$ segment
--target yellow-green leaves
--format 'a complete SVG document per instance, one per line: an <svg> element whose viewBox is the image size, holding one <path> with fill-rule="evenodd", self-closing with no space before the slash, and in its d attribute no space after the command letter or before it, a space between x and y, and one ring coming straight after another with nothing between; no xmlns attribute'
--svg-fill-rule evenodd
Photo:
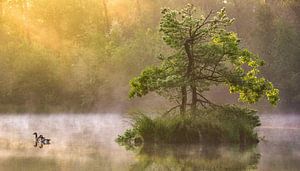
<svg viewBox="0 0 300 171"><path fill-rule="evenodd" d="M152 91L160 92L165 91L166 94L172 94L174 89L178 90L183 86L188 88L196 85L196 91L200 92L207 91L213 85L225 84L229 86L230 92L239 94L241 101L248 103L256 103L261 97L265 96L271 104L276 105L279 99L279 90L274 88L271 82L260 76L260 72L259 67L264 64L260 57L254 54L248 50L240 47L240 41L236 33L232 32L226 31L226 27L232 23L233 19L228 18L224 7L217 13L212 11L206 16L196 17L197 12L193 6L188 4L185 8L179 11L166 8L162 10L162 18L160 24L160 32L162 33L164 42L177 52L173 55L166 57L160 56L161 64L157 67L151 67L144 70L141 75L133 79L131 83L130 97L142 96Z"/></svg>
<svg viewBox="0 0 300 171"><path fill-rule="evenodd" d="M269 102L273 105L277 105L277 104L279 100L279 90L275 88L273 88L273 86L268 90L266 91L266 95Z"/></svg>

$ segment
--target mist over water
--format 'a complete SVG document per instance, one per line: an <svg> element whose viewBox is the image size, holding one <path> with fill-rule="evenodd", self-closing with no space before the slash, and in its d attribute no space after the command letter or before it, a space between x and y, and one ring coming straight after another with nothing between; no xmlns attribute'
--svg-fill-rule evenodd
<svg viewBox="0 0 300 171"><path fill-rule="evenodd" d="M9 113L0 115L0 171L30 171L123 170L204 170L231 171L250 170L271 171L300 170L300 63L299 57L300 27L300 0L192 0L188 1L176 0L20 0L0 0L0 113ZM299 114L268 114L260 115L262 126L256 129L262 139L257 146L245 148L238 146L205 146L197 144L185 145L145 146L130 151L114 142L119 134L123 134L126 129L131 127L128 117L123 112L141 109L147 111L164 111L172 105L156 94L150 94L144 98L129 101L128 94L130 87L129 82L149 66L159 66L161 55L165 57L172 55L175 51L164 42L162 32L160 32L161 8L183 9L187 2L193 4L197 11L205 16L212 10L216 11L225 7L229 18L235 18L234 23L226 30L236 33L241 46L265 61L265 66L261 67L259 77L263 75L280 90L280 102L276 111L295 112ZM207 93L208 99L217 104L236 103L239 94L229 95L228 87L216 86ZM51 139L51 144L42 148L34 147L34 132ZM255 106L260 111L275 111L263 101ZM93 114L77 114L81 113L96 112Z"/></svg>
<svg viewBox="0 0 300 171"><path fill-rule="evenodd" d="M259 150L262 155L259 165L260 170L295 170L295 171L300 169L300 116L295 114L289 114L277 115L270 114L261 116L262 125L259 129L259 133L261 137L265 136L265 140L260 142L258 146Z"/></svg>
<svg viewBox="0 0 300 171"><path fill-rule="evenodd" d="M46 170L88 170L92 169L97 170L101 169L108 170L119 170L115 167L123 168L129 165L125 163L133 156L113 141L120 132L121 134L128 125L120 115L114 114L74 114L38 115L28 115L4 115L0 116L1 123L0 140L0 170L18 170L22 169L29 170L41 169ZM33 132L37 132L51 139L51 145L45 146L41 149L33 147L34 141Z"/></svg>
<svg viewBox="0 0 300 171"><path fill-rule="evenodd" d="M262 125L258 130L260 136L264 139L257 146L243 151L233 147L206 147L199 145L192 145L186 146L146 148L139 151L128 151L114 142L115 138L130 126L129 120L125 115L117 114L63 114L41 115L26 114L26 115L9 115L0 115L0 170L100 170L139 170L143 169L154 170L159 170L170 169L174 170L183 169L210 169L225 170L229 168L232 170L300 170L300 116L294 115L261 115ZM33 147L34 139L33 132L37 132L51 139L51 145L44 146L42 149Z"/></svg>

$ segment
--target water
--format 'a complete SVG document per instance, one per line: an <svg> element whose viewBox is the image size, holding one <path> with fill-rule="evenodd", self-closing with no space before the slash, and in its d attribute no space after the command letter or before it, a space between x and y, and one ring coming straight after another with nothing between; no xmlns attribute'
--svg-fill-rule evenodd
<svg viewBox="0 0 300 171"><path fill-rule="evenodd" d="M117 114L66 114L44 115L0 115L0 171L22 170L29 171L41 170L45 171L52 170L74 171L79 170L187 170L261 170L263 171L300 170L300 115L265 115L261 117L263 126L258 129L260 136L265 138L257 146L245 149L238 147L221 147L194 145L178 146L158 146L146 147L129 151L114 142L115 138L130 126L127 119L121 115ZM33 147L34 141L33 132L41 133L47 138L51 138L52 145L44 146L42 149Z"/></svg>

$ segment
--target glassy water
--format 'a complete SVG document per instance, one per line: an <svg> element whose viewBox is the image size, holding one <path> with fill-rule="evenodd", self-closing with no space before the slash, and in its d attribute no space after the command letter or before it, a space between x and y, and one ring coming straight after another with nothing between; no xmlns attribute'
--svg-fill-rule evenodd
<svg viewBox="0 0 300 171"><path fill-rule="evenodd" d="M45 171L52 170L74 171L79 170L188 170L261 170L263 171L300 170L300 115L265 115L261 117L263 126L258 129L260 136L265 138L257 146L245 149L238 147L221 147L196 145L176 146L171 145L146 147L129 151L115 143L115 138L130 126L127 118L117 114L70 114L38 115L0 115L0 171L22 170L29 171L41 170ZM37 132L44 135L47 138L51 138L51 145L47 145L42 148L35 148L33 132Z"/></svg>

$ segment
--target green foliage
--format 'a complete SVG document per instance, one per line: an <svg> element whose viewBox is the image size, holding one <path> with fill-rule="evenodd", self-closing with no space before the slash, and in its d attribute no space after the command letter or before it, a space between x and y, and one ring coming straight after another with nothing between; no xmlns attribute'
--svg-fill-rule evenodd
<svg viewBox="0 0 300 171"><path fill-rule="evenodd" d="M123 135L118 137L117 142L126 146L128 142L132 142L134 137L142 137L144 143L205 143L235 143L250 144L258 142L258 136L253 129L260 125L259 117L256 115L256 111L251 110L234 106L225 106L215 110L209 109L197 111L197 114L193 114L160 116L153 119L141 113L134 116L132 124L133 128L126 131Z"/></svg>
<svg viewBox="0 0 300 171"><path fill-rule="evenodd" d="M161 56L161 65L147 68L137 77L130 81L131 89L129 95L130 99L136 96L140 97L150 92L155 91L161 94L163 90L170 97L175 88L175 93L180 94L177 90L184 86L188 86L192 90L194 85L196 90L193 95L197 96L196 91L202 92L208 90L213 85L224 84L229 86L232 93L239 93L241 102L255 103L264 95L271 104L276 105L279 100L279 90L274 87L271 82L262 77L259 77L259 67L263 65L263 61L257 56L245 49L240 47L240 41L235 33L226 31L226 28L234 21L228 17L224 8L217 13L211 12L205 17L203 15L197 17L196 9L188 3L187 7L180 11L167 9L162 10L162 17L160 25L160 32L162 32L164 42L176 51L173 55L166 57ZM179 101L183 96L179 96L173 101ZM215 13L215 16L210 16ZM195 101L200 100L196 98Z"/></svg>
<svg viewBox="0 0 300 171"><path fill-rule="evenodd" d="M164 42L174 50L172 55L167 56L159 55L161 62L159 66L154 66L146 68L141 74L130 81L131 88L128 96L131 98L144 96L150 92L156 92L167 97L171 102L175 102L179 105L169 110L168 113L179 106L181 115L157 117L153 119L143 114L136 116L133 123L133 129L127 130L125 135L118 138L118 142L131 142L132 137L141 136L145 143L220 143L239 143L241 144L258 142L258 138L254 128L260 125L259 118L253 110L231 106L225 106L221 107L210 102L202 93L209 90L214 85L227 85L232 93L239 93L241 102L254 103L264 96L272 105L276 105L279 100L279 90L274 88L273 84L263 77L261 77L259 67L263 66L264 62L259 56L240 46L240 41L236 33L227 31L227 27L231 25L233 20L228 17L224 8L217 12L211 11L206 17L197 13L193 5L188 4L185 8L179 11L166 8L162 10L162 18L160 24L160 29ZM186 111L187 104L191 106L190 111ZM211 108L206 108L207 104Z"/></svg>
<svg viewBox="0 0 300 171"><path fill-rule="evenodd" d="M180 44L189 24L193 25L204 20L198 12L191 19L184 11L167 9L164 11L173 22L162 24L161 36L157 31L161 14L159 10L165 6L175 9L182 6L186 3L181 0L166 0L154 1L148 0L141 3L127 0L108 3L109 21L107 27L102 1L96 0L50 0L21 0L16 1L2 0L0 15L0 112L32 112L36 110L53 112L102 110L115 109L116 105L122 104L123 108L127 108L136 102L128 102L127 96L129 80L147 66L154 66L165 69L159 65L154 57L161 52L165 53L159 59L167 59L177 53L182 57L170 60L167 74L173 76L168 79L159 72L162 82L167 83L161 88L156 89L158 93L176 101L180 95L180 90L175 85L186 85L191 83L178 75L175 71L182 73L187 63L181 62L185 56L182 51L178 53ZM281 99L279 109L299 111L299 64L298 60L299 52L299 2L295 0L267 2L262 3L256 0L249 0L245 3L241 0L234 1L228 0L226 4L219 0L192 0L191 2L204 13L208 13L212 9L219 9L224 6L230 15L236 18L235 23L225 30L234 30L242 41L241 44L257 54L268 64L260 67L261 73L256 74L257 78L263 74L273 82L275 87L281 90ZM238 82L232 86L241 96L241 100L252 103L260 97L268 95L271 103L277 101L277 91L272 91L272 86L266 81L252 78L242 82L247 86L243 88L238 84L241 80L230 79ZM211 85L220 84L219 82L208 82L203 80L197 83L199 91L207 91ZM204 63L216 61L215 54L221 54L216 52L202 58ZM203 48L196 47L211 52L222 50L217 46L207 46L203 43ZM162 35L169 45L174 44L172 51L160 41ZM180 22L181 26L176 26L176 30L172 30L172 23ZM249 70L246 62L243 66L245 75ZM186 18L174 18L175 14ZM146 85L152 87L151 91L158 86ZM174 31L183 31L182 35ZM175 60L175 69L171 67ZM23 3L28 2L28 9ZM203 28L202 33L208 32ZM164 35L163 31L170 33ZM138 100L140 105L143 100ZM33 72L33 78L29 77ZM22 86L18 87L19 81ZM166 88L167 84L171 88Z"/></svg>
<svg viewBox="0 0 300 171"><path fill-rule="evenodd" d="M107 31L103 14L98 11L103 11L102 1L90 0L83 2L77 0L51 1L40 0L42 1L27 1L30 7L25 9L22 1L4 1L2 6L5 13L1 13L0 36L0 112L87 112L110 109L121 103L123 105L127 104L127 84L130 77L147 65L156 62L150 57L165 46L160 46L157 32L150 28L145 28L137 25L137 21L131 24L121 22L120 15L113 16L115 21ZM121 20L130 20L128 16ZM141 43L145 48L140 48Z"/></svg>
<svg viewBox="0 0 300 171"><path fill-rule="evenodd" d="M131 88L129 93L129 97L132 98L136 96L140 97L152 91L155 91L160 92L165 89L175 88L182 84L182 77L176 74L179 72L177 67L175 67L179 65L174 66L170 65L168 60L168 62L164 63L161 67L149 67L143 71L140 77L133 78L130 82Z"/></svg>
<svg viewBox="0 0 300 171"><path fill-rule="evenodd" d="M137 134L134 130L130 129L127 129L124 134L125 135L120 136L119 134L118 137L116 140L116 142L123 146L125 146L127 150L133 150L135 149L137 145L141 145L140 144L136 144Z"/></svg>

